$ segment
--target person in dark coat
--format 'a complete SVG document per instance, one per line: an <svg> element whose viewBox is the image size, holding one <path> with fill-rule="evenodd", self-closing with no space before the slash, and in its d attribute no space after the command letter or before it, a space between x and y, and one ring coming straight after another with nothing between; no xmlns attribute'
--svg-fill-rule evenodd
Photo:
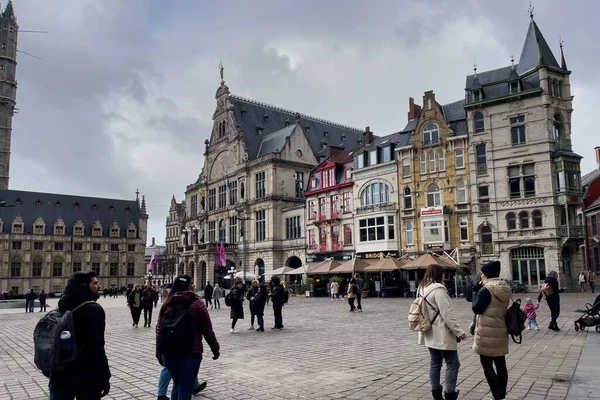
<svg viewBox="0 0 600 400"><path fill-rule="evenodd" d="M560 297L559 293L564 292L564 289L559 289L557 277L558 277L557 271L551 271L545 280L545 284L547 284L550 288L552 293L546 296L546 300L551 312L551 321L548 328L555 331L560 331L560 330L557 324L557 319L560 313ZM538 303L544 297L544 293L545 292L541 291L538 297Z"/></svg>
<svg viewBox="0 0 600 400"><path fill-rule="evenodd" d="M483 282L481 278L481 273L477 273L469 283L467 287L467 294L466 298L468 302L476 303L477 297L479 291L483 285ZM475 335L476 318L477 314L474 314L472 323L469 328L471 335Z"/></svg>
<svg viewBox="0 0 600 400"><path fill-rule="evenodd" d="M275 276L271 280L272 293L271 294L271 300L273 304L274 318L275 326L271 329L280 330L284 328L282 316L283 300L283 291L286 290L280 282L279 277Z"/></svg>
<svg viewBox="0 0 600 400"><path fill-rule="evenodd" d="M204 290L204 298L206 307L208 308L209 303L210 304L210 308L213 309L213 305L212 300L214 289L212 285L211 287L210 281L207 281L207 283Z"/></svg>
<svg viewBox="0 0 600 400"><path fill-rule="evenodd" d="M142 293L141 298L144 315L144 327L151 327L152 314L153 310L153 305L156 292L153 288L152 284L148 283L148 284Z"/></svg>
<svg viewBox="0 0 600 400"><path fill-rule="evenodd" d="M238 279L235 285L231 290L233 298L233 303L230 310L230 318L232 321L230 333L237 333L238 331L234 329L236 324L239 319L244 319L243 300L244 302L244 284L242 280Z"/></svg>
<svg viewBox="0 0 600 400"><path fill-rule="evenodd" d="M47 303L46 305L47 298L47 295L44 290L42 290L39 296L40 306L40 312L46 312Z"/></svg>
<svg viewBox="0 0 600 400"><path fill-rule="evenodd" d="M130 308L133 322L132 326L137 327L138 325L141 314L143 308L141 284L136 284L134 290L128 295L127 299L128 305Z"/></svg>
<svg viewBox="0 0 600 400"><path fill-rule="evenodd" d="M93 302L83 306L73 313L74 325L74 335L77 339L77 357L73 364L63 371L50 376L49 386L51 399L82 399L97 400L109 393L111 375L105 350L105 313L103 309L96 301L99 297L100 285L94 272L77 272L70 278L63 294L58 303L58 308L62 311L72 310L88 300Z"/></svg>
<svg viewBox="0 0 600 400"><path fill-rule="evenodd" d="M31 289L29 293L26 296L26 312L34 312L34 303L37 296L33 289Z"/></svg>
<svg viewBox="0 0 600 400"><path fill-rule="evenodd" d="M253 280L250 288L246 293L245 297L249 302L249 309L251 316L251 324L248 330L254 330L254 325L255 315L256 315L253 308L253 304L255 295L258 293L258 282L257 280Z"/></svg>
<svg viewBox="0 0 600 400"><path fill-rule="evenodd" d="M267 289L265 285L260 285L257 289L252 302L253 306L252 307L253 312L257 319L257 324L258 326L256 330L258 332L264 332L264 318L263 318L266 302L268 298L268 293Z"/></svg>

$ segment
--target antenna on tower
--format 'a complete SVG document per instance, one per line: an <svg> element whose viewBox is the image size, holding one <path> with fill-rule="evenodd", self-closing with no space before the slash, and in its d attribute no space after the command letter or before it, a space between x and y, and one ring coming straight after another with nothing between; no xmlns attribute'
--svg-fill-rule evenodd
<svg viewBox="0 0 600 400"><path fill-rule="evenodd" d="M23 53L24 54L40 60L42 60L42 58L34 55L17 49L18 54L19 53Z"/></svg>
<svg viewBox="0 0 600 400"><path fill-rule="evenodd" d="M19 33L40 33L47 34L50 32L46 31L32 30L18 30Z"/></svg>

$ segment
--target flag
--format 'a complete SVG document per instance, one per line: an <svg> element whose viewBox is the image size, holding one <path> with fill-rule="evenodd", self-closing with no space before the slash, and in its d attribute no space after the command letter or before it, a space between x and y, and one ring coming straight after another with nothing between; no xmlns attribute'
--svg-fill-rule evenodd
<svg viewBox="0 0 600 400"><path fill-rule="evenodd" d="M158 255L155 250L152 255L151 258L148 268L149 271L153 271L155 269L158 256Z"/></svg>
<svg viewBox="0 0 600 400"><path fill-rule="evenodd" d="M221 266L220 259L220 251L219 244L217 241L215 244L215 265L217 266Z"/></svg>
<svg viewBox="0 0 600 400"><path fill-rule="evenodd" d="M220 259L221 263L220 266L225 267L226 265L226 260L224 244L222 243L221 242L220 253Z"/></svg>
<svg viewBox="0 0 600 400"><path fill-rule="evenodd" d="M202 197L205 197L205 191L200 187L199 186L198 191Z"/></svg>

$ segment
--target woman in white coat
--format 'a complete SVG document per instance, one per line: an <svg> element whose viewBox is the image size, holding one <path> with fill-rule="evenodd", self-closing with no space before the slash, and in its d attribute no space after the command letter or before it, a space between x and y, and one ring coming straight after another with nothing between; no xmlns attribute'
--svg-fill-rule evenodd
<svg viewBox="0 0 600 400"><path fill-rule="evenodd" d="M433 400L455 400L458 396L456 385L460 364L457 351L457 345L458 339L466 339L466 334L460 327L452 307L451 301L444 283L444 269L437 265L431 265L427 268L417 294L425 298L430 318L432 322L431 329L424 332L419 332L418 343L429 348L430 356L430 381L432 389ZM440 386L440 380L442 361L446 363L445 382L445 387Z"/></svg>

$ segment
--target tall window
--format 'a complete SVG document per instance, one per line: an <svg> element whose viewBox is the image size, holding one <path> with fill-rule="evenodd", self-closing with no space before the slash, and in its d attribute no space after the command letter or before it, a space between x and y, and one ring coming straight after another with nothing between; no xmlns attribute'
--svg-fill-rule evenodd
<svg viewBox="0 0 600 400"><path fill-rule="evenodd" d="M216 207L216 189L214 188L208 190L208 207L209 211L214 211Z"/></svg>
<svg viewBox="0 0 600 400"><path fill-rule="evenodd" d="M485 144L481 144L476 146L476 155L477 171L477 175L479 176L483 175L487 175L487 159L486 146Z"/></svg>
<svg viewBox="0 0 600 400"><path fill-rule="evenodd" d="M590 217L591 230L593 238L594 237L598 236L598 221L597 214L595 214Z"/></svg>
<svg viewBox="0 0 600 400"><path fill-rule="evenodd" d="M439 151L438 149L438 170L440 171L444 171L445 169L445 155L444 151L440 149Z"/></svg>
<svg viewBox="0 0 600 400"><path fill-rule="evenodd" d="M510 198L517 198L521 197L519 166L512 166L508 168L509 186L510 194Z"/></svg>
<svg viewBox="0 0 600 400"><path fill-rule="evenodd" d="M395 231L394 216L388 216L388 240L392 240L395 239Z"/></svg>
<svg viewBox="0 0 600 400"><path fill-rule="evenodd" d="M597 271L600 269L600 248L596 247L594 248L593 249L593 258L596 272Z"/></svg>
<svg viewBox="0 0 600 400"><path fill-rule="evenodd" d="M295 172L295 197L303 197L304 193L304 173L302 172Z"/></svg>
<svg viewBox="0 0 600 400"><path fill-rule="evenodd" d="M80 272L82 271L82 262L73 262L73 273Z"/></svg>
<svg viewBox="0 0 600 400"><path fill-rule="evenodd" d="M344 227L344 245L347 246L352 245L353 240L352 239L352 224L345 224Z"/></svg>
<svg viewBox="0 0 600 400"><path fill-rule="evenodd" d="M230 216L229 219L229 243L237 243L237 217L235 216Z"/></svg>
<svg viewBox="0 0 600 400"><path fill-rule="evenodd" d="M296 216L292 217L287 217L286 220L286 239L288 240L293 239L297 239L301 237L301 235L300 216Z"/></svg>
<svg viewBox="0 0 600 400"><path fill-rule="evenodd" d="M191 208L190 213L191 211L191 216L196 216L197 214L197 195L193 195L192 197L191 195Z"/></svg>
<svg viewBox="0 0 600 400"><path fill-rule="evenodd" d="M218 207L220 208L224 208L226 207L227 189L227 185L222 185L218 187Z"/></svg>
<svg viewBox="0 0 600 400"><path fill-rule="evenodd" d="M261 198L265 197L266 193L265 184L265 172L263 171L261 172L260 172L255 175L256 187L256 198Z"/></svg>
<svg viewBox="0 0 600 400"><path fill-rule="evenodd" d="M320 198L319 201L319 207L320 219L325 219L327 215L327 205L326 198Z"/></svg>
<svg viewBox="0 0 600 400"><path fill-rule="evenodd" d="M391 147L389 146L387 146L383 148L383 162L386 162L391 160Z"/></svg>
<svg viewBox="0 0 600 400"><path fill-rule="evenodd" d="M369 151L369 166L376 165L377 163L377 149Z"/></svg>
<svg viewBox="0 0 600 400"><path fill-rule="evenodd" d="M91 265L92 265L91 270L96 273L97 276L100 276L100 262L93 261Z"/></svg>
<svg viewBox="0 0 600 400"><path fill-rule="evenodd" d="M509 182L510 198L521 198L521 188L523 188L524 197L535 197L536 193L535 184L535 169L534 164L524 164L521 169L519 166L510 166L508 169Z"/></svg>
<svg viewBox="0 0 600 400"><path fill-rule="evenodd" d="M58 277L62 276L63 263L61 262L54 262L53 267L53 277Z"/></svg>
<svg viewBox="0 0 600 400"><path fill-rule="evenodd" d="M412 194L411 189L407 187L407 188L404 189L404 208L405 210L409 210L412 209Z"/></svg>
<svg viewBox="0 0 600 400"><path fill-rule="evenodd" d="M467 201L467 191L466 184L464 180L458 180L456 183L456 187L457 203L466 203Z"/></svg>
<svg viewBox="0 0 600 400"><path fill-rule="evenodd" d="M385 240L385 217L381 216L382 217L377 217L359 220L360 240L361 242L372 241L380 241Z"/></svg>
<svg viewBox="0 0 600 400"><path fill-rule="evenodd" d="M479 133L484 132L485 128L484 123L484 118L483 113L479 112L478 112L473 115L474 127L475 133Z"/></svg>
<svg viewBox="0 0 600 400"><path fill-rule="evenodd" d="M232 181L234 182L230 182L229 197L229 204L231 205L235 205L237 202L237 181Z"/></svg>
<svg viewBox="0 0 600 400"><path fill-rule="evenodd" d="M536 193L535 184L535 169L534 164L524 164L522 169L524 193L525 197L535 197Z"/></svg>
<svg viewBox="0 0 600 400"><path fill-rule="evenodd" d="M431 173L436 171L435 154L432 150L428 155L429 165L429 172Z"/></svg>
<svg viewBox="0 0 600 400"><path fill-rule="evenodd" d="M316 218L315 201L314 199L308 201L308 219L311 220Z"/></svg>
<svg viewBox="0 0 600 400"><path fill-rule="evenodd" d="M525 123L525 119L523 115L518 117L510 118L511 130L511 137L512 145L518 145L526 143Z"/></svg>
<svg viewBox="0 0 600 400"><path fill-rule="evenodd" d="M523 229L528 229L529 227L529 215L528 213L523 211L524 212L519 213L520 228Z"/></svg>
<svg viewBox="0 0 600 400"><path fill-rule="evenodd" d="M339 229L340 229L339 225L332 225L331 228L331 239L332 245L336 245L339 244ZM331 249L334 250L336 249Z"/></svg>
<svg viewBox="0 0 600 400"><path fill-rule="evenodd" d="M467 241L469 240L468 227L468 221L467 217L463 216L462 215L459 219L460 237L460 241Z"/></svg>
<svg viewBox="0 0 600 400"><path fill-rule="evenodd" d="M132 262L128 263L127 264L127 276L134 276L135 272L135 264Z"/></svg>
<svg viewBox="0 0 600 400"><path fill-rule="evenodd" d="M361 204L364 208L364 206L384 204L388 203L390 199L391 188L389 184L385 182L374 182L364 187L361 192Z"/></svg>
<svg viewBox="0 0 600 400"><path fill-rule="evenodd" d="M480 212L485 213L490 212L489 197L489 186L485 185L483 186L479 186L478 189L478 198L479 208Z"/></svg>
<svg viewBox="0 0 600 400"><path fill-rule="evenodd" d="M492 231L491 227L487 226L483 226L481 229L481 239L482 247L482 254L493 254L493 242Z"/></svg>
<svg viewBox="0 0 600 400"><path fill-rule="evenodd" d="M219 242L226 242L226 223L225 219L220 219L219 224Z"/></svg>
<svg viewBox="0 0 600 400"><path fill-rule="evenodd" d="M428 186L427 193L427 207L431 207L440 206L441 204L441 195L439 187L437 184L433 183Z"/></svg>
<svg viewBox="0 0 600 400"><path fill-rule="evenodd" d="M408 158L404 158L402 161L402 169L403 177L410 177L410 161Z"/></svg>
<svg viewBox="0 0 600 400"><path fill-rule="evenodd" d="M464 168L464 149L462 148L458 148L454 150L455 160L455 168L458 169Z"/></svg>
<svg viewBox="0 0 600 400"><path fill-rule="evenodd" d="M421 175L426 174L427 170L426 165L426 157L425 153L421 153L419 156L420 160L420 173Z"/></svg>
<svg viewBox="0 0 600 400"><path fill-rule="evenodd" d="M343 213L348 213L352 212L352 192L347 192L343 193Z"/></svg>
<svg viewBox="0 0 600 400"><path fill-rule="evenodd" d="M432 145L439 143L439 129L437 125L432 123L426 125L423 129L423 146Z"/></svg>
<svg viewBox="0 0 600 400"><path fill-rule="evenodd" d="M265 217L266 213L265 210L255 211L255 215L256 223L255 221L256 233L256 241L265 241L266 239L266 222Z"/></svg>
<svg viewBox="0 0 600 400"><path fill-rule="evenodd" d="M208 226L208 232L209 242L213 243L216 242L216 221L209 221Z"/></svg>
<svg viewBox="0 0 600 400"><path fill-rule="evenodd" d="M507 229L510 230L514 230L517 228L516 217L514 213L510 212L511 213L507 213L506 217L507 225Z"/></svg>
<svg viewBox="0 0 600 400"><path fill-rule="evenodd" d="M313 229L312 228L309 232L309 248L314 249L316 248L315 234L315 230Z"/></svg>
<svg viewBox="0 0 600 400"><path fill-rule="evenodd" d="M537 210L534 210L532 213L533 225L534 228L538 228L543 226L543 222L542 215L541 211Z"/></svg>
<svg viewBox="0 0 600 400"><path fill-rule="evenodd" d="M21 275L21 263L17 261L13 261L11 264L10 276L13 277L20 277Z"/></svg>
<svg viewBox="0 0 600 400"><path fill-rule="evenodd" d="M111 262L109 266L109 276L118 276L118 263L116 262Z"/></svg>
<svg viewBox="0 0 600 400"><path fill-rule="evenodd" d="M42 262L38 260L34 260L32 264L32 277L41 277L42 275Z"/></svg>
<svg viewBox="0 0 600 400"><path fill-rule="evenodd" d="M406 229L405 233L406 237L406 244L409 245L413 245L414 243L413 230L413 226L414 226L412 221L407 221L406 224Z"/></svg>
<svg viewBox="0 0 600 400"><path fill-rule="evenodd" d="M330 197L331 209L331 214L332 218L336 218L339 217L339 197L337 194Z"/></svg>

